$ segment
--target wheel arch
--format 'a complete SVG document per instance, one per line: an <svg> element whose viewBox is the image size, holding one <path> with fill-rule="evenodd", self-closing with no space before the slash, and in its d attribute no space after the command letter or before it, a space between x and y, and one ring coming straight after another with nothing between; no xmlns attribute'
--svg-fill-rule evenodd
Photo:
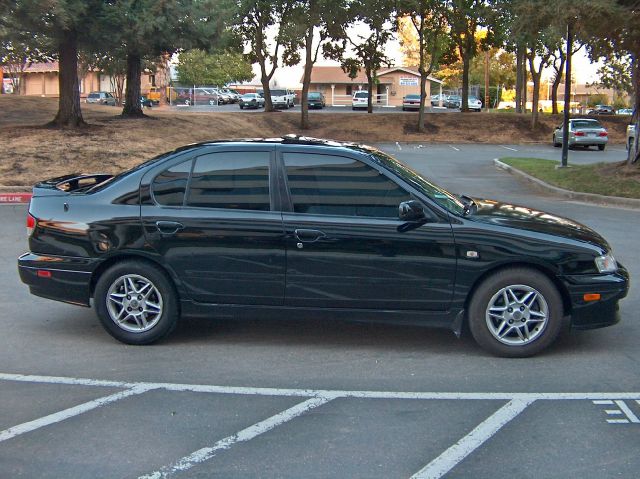
<svg viewBox="0 0 640 479"><path fill-rule="evenodd" d="M127 253L108 258L100 264L92 274L90 284L90 294L92 298L94 295L96 286L99 279L106 271L116 264L127 261L134 261L146 263L160 270L166 275L172 286L177 297L178 308L180 309L180 299L184 296L184 292L181 291L180 284L171 270L161 263L147 256L133 253Z"/></svg>
<svg viewBox="0 0 640 479"><path fill-rule="evenodd" d="M566 287L550 267L546 267L539 263L523 261L497 265L485 271L475 280L466 297L464 305L465 315L465 322L468 321L469 304L479 286L490 276L504 270L516 268L522 268L535 270L546 276L556 288L562 300L564 316L570 315L572 310L569 292Z"/></svg>

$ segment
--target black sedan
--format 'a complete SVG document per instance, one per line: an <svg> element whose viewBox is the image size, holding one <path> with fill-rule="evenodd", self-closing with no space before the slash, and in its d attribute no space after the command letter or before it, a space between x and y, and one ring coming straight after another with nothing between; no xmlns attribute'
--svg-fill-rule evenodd
<svg viewBox="0 0 640 479"><path fill-rule="evenodd" d="M614 258L607 242L597 232L571 220L520 206L453 195L380 150L360 145L291 136L277 139L208 142L186 146L160 156L118 175L68 175L35 184L27 218L30 251L18 258L20 277L34 295L95 308L103 327L118 340L131 344L149 344L169 334L182 316L333 318L443 327L460 334L466 322L480 346L497 355L519 357L534 355L554 342L566 318L574 328L597 328L614 324L619 320L618 301L628 293L628 273Z"/></svg>

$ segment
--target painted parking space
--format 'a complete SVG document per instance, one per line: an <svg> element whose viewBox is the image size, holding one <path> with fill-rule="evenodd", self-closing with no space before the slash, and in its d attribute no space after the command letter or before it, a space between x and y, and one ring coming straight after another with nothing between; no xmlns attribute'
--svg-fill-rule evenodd
<svg viewBox="0 0 640 479"><path fill-rule="evenodd" d="M103 381L92 379L0 374L0 389L5 394L23 394L23 385L61 387L76 391L76 405L36 418L45 411L34 407L31 420L0 430L0 460L6 473L31 477L132 477L147 478L208 476L214 472L222 477L280 477L309 477L309 471L324 471L320 476L367 477L408 477L419 479L446 477L492 477L496 466L530 462L528 441L535 440L537 450L551 449L557 443L577 461L584 461L601 446L585 438L594 433L616 444L616 456L633 457L640 432L640 392L507 393L355 391L239 387L194 384ZM303 443L304 460L288 452ZM0 404L2 417L13 417L3 400ZM98 395L85 403L87 389L95 389ZM626 428L620 429L624 422L611 422L610 417L627 418ZM178 447L168 439L176 435L182 438ZM124 429L128 431L127 440L119 440ZM48 398L48 394L41 390L34 395ZM380 433L379 424L392 424ZM99 461L92 451L101 451ZM492 465L490 472L485 470L487 462Z"/></svg>

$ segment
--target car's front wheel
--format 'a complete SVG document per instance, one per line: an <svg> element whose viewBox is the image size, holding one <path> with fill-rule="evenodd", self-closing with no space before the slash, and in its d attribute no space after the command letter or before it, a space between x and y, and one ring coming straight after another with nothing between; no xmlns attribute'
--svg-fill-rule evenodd
<svg viewBox="0 0 640 479"><path fill-rule="evenodd" d="M561 145L562 144L558 142L555 133L553 136L553 146L556 147L560 147Z"/></svg>
<svg viewBox="0 0 640 479"><path fill-rule="evenodd" d="M167 335L175 328L178 318L178 298L172 283L165 273L157 267L143 261L124 261L113 266L102 274L97 282L94 295L94 305L101 324L110 335L124 343L138 345L153 343Z"/></svg>
<svg viewBox="0 0 640 479"><path fill-rule="evenodd" d="M550 345L557 337L562 327L563 315L562 299L555 285L541 272L526 268L512 268L499 271L488 277L481 283L474 293L469 306L469 324L473 337L481 347L495 355L505 357L528 357L538 353Z"/></svg>
<svg viewBox="0 0 640 479"><path fill-rule="evenodd" d="M605 146L607 145L603 144L599 144L598 147L599 151L603 151L605 150Z"/></svg>

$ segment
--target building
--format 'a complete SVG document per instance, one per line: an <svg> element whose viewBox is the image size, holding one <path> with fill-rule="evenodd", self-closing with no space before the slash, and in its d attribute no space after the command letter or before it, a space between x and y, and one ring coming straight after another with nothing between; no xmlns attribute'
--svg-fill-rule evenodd
<svg viewBox="0 0 640 479"><path fill-rule="evenodd" d="M30 96L59 97L59 67L58 62L45 62L43 63L32 63L25 68L22 74L21 94ZM88 71L84 77L79 78L80 94L82 98L86 97L91 91L114 91L111 86L110 77L97 71ZM153 86L154 78L154 74L141 74L141 92L148 92L150 87ZM5 71L5 77L9 72Z"/></svg>
<svg viewBox="0 0 640 479"><path fill-rule="evenodd" d="M310 91L318 91L324 93L328 105L351 105L351 99L354 92L367 89L367 79L365 74L361 69L355 78L351 78L338 66L314 66L311 76ZM403 97L408 94L420 94L420 75L415 67L393 67L384 69L378 71L374 94L374 103L380 106L401 106ZM429 77L425 88L427 97L431 96L432 90L438 90L433 93L441 93L442 87L442 81Z"/></svg>

